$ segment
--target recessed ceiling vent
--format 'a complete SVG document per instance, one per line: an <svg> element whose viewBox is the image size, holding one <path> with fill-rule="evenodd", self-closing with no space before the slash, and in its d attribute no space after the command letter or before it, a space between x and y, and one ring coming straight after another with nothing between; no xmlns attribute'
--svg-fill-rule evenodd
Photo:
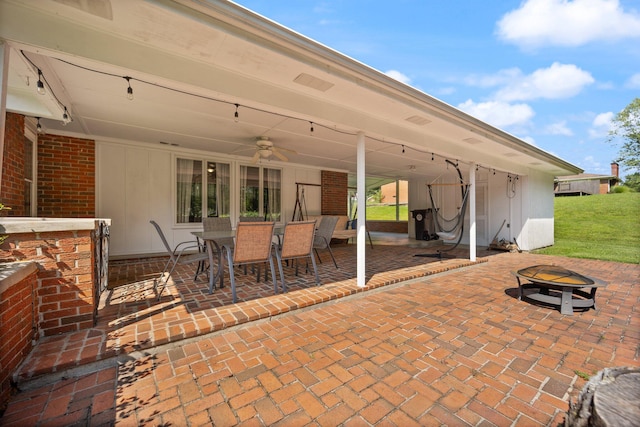
<svg viewBox="0 0 640 427"><path fill-rule="evenodd" d="M109 20L113 20L112 6L110 0L53 0L59 3L72 7L87 13Z"/></svg>
<svg viewBox="0 0 640 427"><path fill-rule="evenodd" d="M305 73L301 73L301 74L297 76L293 81L297 83L320 91L324 92L333 87L335 85L332 83L313 76Z"/></svg>
<svg viewBox="0 0 640 427"><path fill-rule="evenodd" d="M416 115L414 115L404 119L407 121L414 124L419 125L425 125L431 122L432 121L424 117Z"/></svg>

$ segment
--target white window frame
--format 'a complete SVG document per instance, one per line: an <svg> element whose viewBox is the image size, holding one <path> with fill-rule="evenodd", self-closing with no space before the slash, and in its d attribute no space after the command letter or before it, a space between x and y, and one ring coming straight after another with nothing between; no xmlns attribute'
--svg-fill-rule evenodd
<svg viewBox="0 0 640 427"><path fill-rule="evenodd" d="M236 190L231 193L237 196L236 211L240 216L241 209L240 190L242 185L241 178L241 167L251 167L258 168L259 186L258 196L259 216L264 218L264 201L263 194L265 189L264 178L264 170L267 169L278 170L280 173L280 218L278 223L283 223L284 219L283 195L284 187L284 170L280 167L274 167L270 165L266 165L246 163L238 163L238 166L236 170Z"/></svg>
<svg viewBox="0 0 640 427"><path fill-rule="evenodd" d="M31 153L32 157L31 161L32 169L31 171L32 179L30 180L23 176L24 181L30 184L30 212L24 215L33 217L37 216L38 207L37 206L37 172L38 168L37 159L37 146L38 140L37 123L35 118L25 117L24 124L24 135L25 139L31 141L32 147Z"/></svg>

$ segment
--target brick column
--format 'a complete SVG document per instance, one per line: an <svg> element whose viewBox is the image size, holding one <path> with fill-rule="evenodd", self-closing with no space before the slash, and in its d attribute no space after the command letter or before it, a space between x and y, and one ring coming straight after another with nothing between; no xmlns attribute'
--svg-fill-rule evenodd
<svg viewBox="0 0 640 427"><path fill-rule="evenodd" d="M95 217L95 141L91 140L46 134L38 136L38 216L42 217L59 218L63 217L90 218Z"/></svg>
<svg viewBox="0 0 640 427"><path fill-rule="evenodd" d="M340 172L324 171L321 171L321 215L347 215L348 181L348 174Z"/></svg>
<svg viewBox="0 0 640 427"><path fill-rule="evenodd" d="M24 144L25 137L24 130L24 116L13 113L7 113L6 117L4 143L4 149L2 171L2 187L0 190L0 202L12 209L0 212L1 216L24 216L25 183L24 182L25 161Z"/></svg>
<svg viewBox="0 0 640 427"><path fill-rule="evenodd" d="M48 336L90 328L94 325L94 260L92 230L69 230L67 231L54 231L11 233L5 242L0 247L0 262L22 261L27 260L36 262L38 267L35 303L38 317L37 322L40 336Z"/></svg>
<svg viewBox="0 0 640 427"><path fill-rule="evenodd" d="M34 342L38 338L37 323L37 304L34 304L37 286L36 274L37 268L36 263L20 263L18 267L9 267L12 271L11 275L0 279L0 395L0 408L4 406L9 399L12 389L11 379L14 372L26 358L31 350Z"/></svg>

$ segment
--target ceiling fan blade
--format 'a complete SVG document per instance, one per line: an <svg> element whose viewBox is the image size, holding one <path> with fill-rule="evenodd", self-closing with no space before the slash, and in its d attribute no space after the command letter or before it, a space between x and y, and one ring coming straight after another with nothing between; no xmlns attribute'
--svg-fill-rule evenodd
<svg viewBox="0 0 640 427"><path fill-rule="evenodd" d="M276 148L281 151L287 152L292 154L297 155L298 153L294 150L289 149L281 147ZM275 150L275 147L274 148Z"/></svg>
<svg viewBox="0 0 640 427"><path fill-rule="evenodd" d="M280 152L277 148L273 147L271 151L273 152L271 153L280 159L281 160L287 162L289 159L281 153Z"/></svg>
<svg viewBox="0 0 640 427"><path fill-rule="evenodd" d="M257 151L256 151L251 160L252 165L253 164L257 163L257 162L260 157L260 153Z"/></svg>

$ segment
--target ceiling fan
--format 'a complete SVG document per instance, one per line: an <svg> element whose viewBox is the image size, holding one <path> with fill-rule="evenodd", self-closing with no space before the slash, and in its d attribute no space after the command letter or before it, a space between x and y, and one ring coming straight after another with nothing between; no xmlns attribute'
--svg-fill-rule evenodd
<svg viewBox="0 0 640 427"><path fill-rule="evenodd" d="M275 147L268 137L262 136L257 139L255 150L256 148L256 152L252 158L252 163L255 164L260 159L268 159L273 155L283 161L288 161L288 158L280 151L287 151L297 155L295 151L282 148Z"/></svg>

